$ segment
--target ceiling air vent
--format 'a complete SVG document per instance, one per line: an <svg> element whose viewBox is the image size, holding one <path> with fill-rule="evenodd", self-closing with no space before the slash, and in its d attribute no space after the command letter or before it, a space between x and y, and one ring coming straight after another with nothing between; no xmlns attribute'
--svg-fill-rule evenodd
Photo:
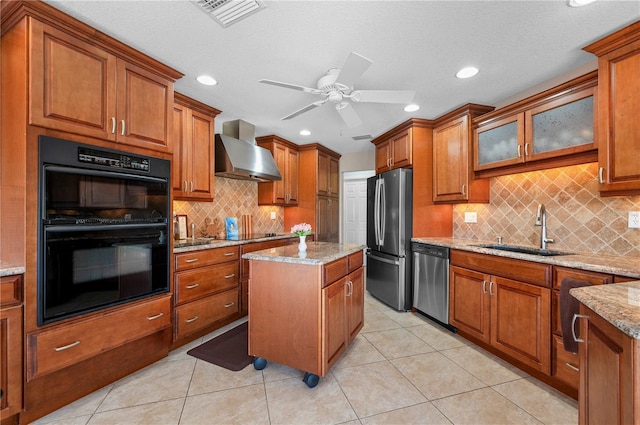
<svg viewBox="0 0 640 425"><path fill-rule="evenodd" d="M226 27L240 20L257 11L266 7L262 1L256 0L191 0L195 3L218 22L221 26Z"/></svg>
<svg viewBox="0 0 640 425"><path fill-rule="evenodd" d="M372 136L370 135L362 135L358 136L354 136L351 138L355 141L363 140L372 139Z"/></svg>

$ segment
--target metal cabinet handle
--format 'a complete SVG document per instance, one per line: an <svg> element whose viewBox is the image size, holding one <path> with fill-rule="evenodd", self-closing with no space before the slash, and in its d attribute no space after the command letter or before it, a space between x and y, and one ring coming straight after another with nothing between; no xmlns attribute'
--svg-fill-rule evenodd
<svg viewBox="0 0 640 425"><path fill-rule="evenodd" d="M116 130L116 121L115 117L111 117L112 130L111 133L114 134L115 134Z"/></svg>
<svg viewBox="0 0 640 425"><path fill-rule="evenodd" d="M148 319L149 321L157 319L163 316L164 315L163 313L159 313L159 314L152 316L147 317L147 321Z"/></svg>
<svg viewBox="0 0 640 425"><path fill-rule="evenodd" d="M55 347L54 350L57 352L69 349L74 347L80 344L80 342L81 341L77 340L76 341L70 344L59 347Z"/></svg>
<svg viewBox="0 0 640 425"><path fill-rule="evenodd" d="M464 183L461 188L461 194L464 195L465 195L465 192L466 186Z"/></svg>
<svg viewBox="0 0 640 425"><path fill-rule="evenodd" d="M352 281L347 281L346 283L348 288L348 292L347 292L346 296L352 296L353 292L353 285Z"/></svg>
<svg viewBox="0 0 640 425"><path fill-rule="evenodd" d="M232 303L226 304L223 306L226 308L228 308L233 306L234 305L236 304L234 302L230 302Z"/></svg>
<svg viewBox="0 0 640 425"><path fill-rule="evenodd" d="M527 143L529 142L525 143L524 149L524 153L525 157L529 155L528 151L529 143Z"/></svg>
<svg viewBox="0 0 640 425"><path fill-rule="evenodd" d="M584 342L584 339L578 338L575 332L575 324L578 318L583 318L588 319L588 316L575 313L573 317L571 326L572 336L575 342L580 343Z"/></svg>
<svg viewBox="0 0 640 425"><path fill-rule="evenodd" d="M231 256L235 254L232 252L228 253L224 253L224 256Z"/></svg>
<svg viewBox="0 0 640 425"><path fill-rule="evenodd" d="M495 282L491 281L489 283L489 295L491 296L495 295L493 293L493 283Z"/></svg>
<svg viewBox="0 0 640 425"><path fill-rule="evenodd" d="M199 317L197 316L192 317L194 318L188 319L187 318L186 323L190 323L195 321L199 319Z"/></svg>
<svg viewBox="0 0 640 425"><path fill-rule="evenodd" d="M196 262L200 259L196 258L191 258L193 259L188 259L184 261L187 263L191 263Z"/></svg>
<svg viewBox="0 0 640 425"><path fill-rule="evenodd" d="M232 278L236 276L235 273L231 273L233 274L226 275L224 276L226 280L227 279Z"/></svg>
<svg viewBox="0 0 640 425"><path fill-rule="evenodd" d="M125 120L121 120L121 135L124 136L125 134Z"/></svg>
<svg viewBox="0 0 640 425"><path fill-rule="evenodd" d="M199 283L194 283L196 284L188 285L184 288L188 289L192 289L195 288L199 286Z"/></svg>
<svg viewBox="0 0 640 425"><path fill-rule="evenodd" d="M579 368L575 366L568 362L566 362L566 366L573 370L577 372L579 372Z"/></svg>
<svg viewBox="0 0 640 425"><path fill-rule="evenodd" d="M517 158L520 158L521 156L521 145L518 145L517 148Z"/></svg>
<svg viewBox="0 0 640 425"><path fill-rule="evenodd" d="M599 167L598 176L599 182L600 184L604 184L604 167Z"/></svg>
<svg viewBox="0 0 640 425"><path fill-rule="evenodd" d="M194 192L194 182L192 181L190 181L190 192Z"/></svg>
<svg viewBox="0 0 640 425"><path fill-rule="evenodd" d="M486 288L486 283L488 283L484 280L483 279L482 286L482 293L485 294L487 293Z"/></svg>

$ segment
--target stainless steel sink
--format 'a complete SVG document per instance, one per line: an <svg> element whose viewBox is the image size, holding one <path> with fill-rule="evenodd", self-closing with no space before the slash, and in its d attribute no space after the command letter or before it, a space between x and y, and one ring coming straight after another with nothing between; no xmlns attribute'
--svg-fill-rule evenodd
<svg viewBox="0 0 640 425"><path fill-rule="evenodd" d="M572 253L568 252L536 248L502 244L480 244L475 246L479 247L499 250L533 255L544 256L551 256L572 255Z"/></svg>

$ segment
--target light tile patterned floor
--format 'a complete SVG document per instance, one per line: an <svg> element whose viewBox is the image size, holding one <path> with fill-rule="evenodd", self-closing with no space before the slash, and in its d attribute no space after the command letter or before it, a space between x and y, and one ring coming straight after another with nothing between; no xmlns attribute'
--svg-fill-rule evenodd
<svg viewBox="0 0 640 425"><path fill-rule="evenodd" d="M166 358L148 367L40 419L36 424L96 425L101 424L350 424L475 424L577 424L577 402L561 394L462 338L413 313L399 313L385 306L367 294L365 309L365 327L343 356L315 388L309 389L301 380L303 372L272 363L260 372L250 366L239 372L232 372L188 356L185 351L240 323L235 323L173 352Z"/></svg>

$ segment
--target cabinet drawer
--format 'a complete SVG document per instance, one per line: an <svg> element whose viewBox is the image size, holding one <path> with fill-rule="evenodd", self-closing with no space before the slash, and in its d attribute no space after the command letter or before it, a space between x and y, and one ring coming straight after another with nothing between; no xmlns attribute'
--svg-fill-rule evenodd
<svg viewBox="0 0 640 425"><path fill-rule="evenodd" d="M350 273L356 270L362 266L363 264L363 252L357 252L359 253L355 253L348 256L348 272Z"/></svg>
<svg viewBox="0 0 640 425"><path fill-rule="evenodd" d="M607 274L575 269L566 268L555 266L553 272L553 284L554 288L560 288L562 282L565 278L569 278L588 282L592 285L603 284L608 284L612 282L612 276Z"/></svg>
<svg viewBox="0 0 640 425"><path fill-rule="evenodd" d="M297 241L297 239L291 238L283 239L270 241L258 242L246 244L241 246L241 254L243 254L257 251L272 248L284 246L288 245L292 241ZM240 262L242 263L241 276L243 278L248 278L249 274L249 260L244 259ZM306 240L309 240L308 236Z"/></svg>
<svg viewBox="0 0 640 425"><path fill-rule="evenodd" d="M238 297L238 289L236 288L182 305L175 309L176 331L176 340L180 339L188 335L204 328L212 324L217 321L225 318L239 312Z"/></svg>
<svg viewBox="0 0 640 425"><path fill-rule="evenodd" d="M554 335L552 339L552 375L557 379L577 390L579 385L579 366L580 364L578 355L564 350L563 342L561 337Z"/></svg>
<svg viewBox="0 0 640 425"><path fill-rule="evenodd" d="M0 278L0 306L6 306L10 305L19 304L22 302L22 275L14 275L12 276L5 276Z"/></svg>
<svg viewBox="0 0 640 425"><path fill-rule="evenodd" d="M455 250L451 250L451 255L450 260L451 264L487 273L494 274L524 282L534 284L540 286L551 286L551 265L491 255Z"/></svg>
<svg viewBox="0 0 640 425"><path fill-rule="evenodd" d="M175 271L179 271L192 268L210 265L239 259L239 246L229 246L231 247L226 247L202 250L175 254Z"/></svg>
<svg viewBox="0 0 640 425"><path fill-rule="evenodd" d="M103 314L70 324L62 324L52 329L32 333L27 335L27 376L29 380L60 369L131 341L153 333L171 325L170 303L171 295L165 295L152 300L138 303L129 307L120 308L116 311Z"/></svg>
<svg viewBox="0 0 640 425"><path fill-rule="evenodd" d="M202 267L192 270L176 273L176 303L179 304L229 289L233 288L238 286L239 278L239 263L236 261L206 267Z"/></svg>
<svg viewBox="0 0 640 425"><path fill-rule="evenodd" d="M324 265L323 268L323 279L322 286L323 288L340 278L348 274L348 257L344 257L337 260Z"/></svg>

